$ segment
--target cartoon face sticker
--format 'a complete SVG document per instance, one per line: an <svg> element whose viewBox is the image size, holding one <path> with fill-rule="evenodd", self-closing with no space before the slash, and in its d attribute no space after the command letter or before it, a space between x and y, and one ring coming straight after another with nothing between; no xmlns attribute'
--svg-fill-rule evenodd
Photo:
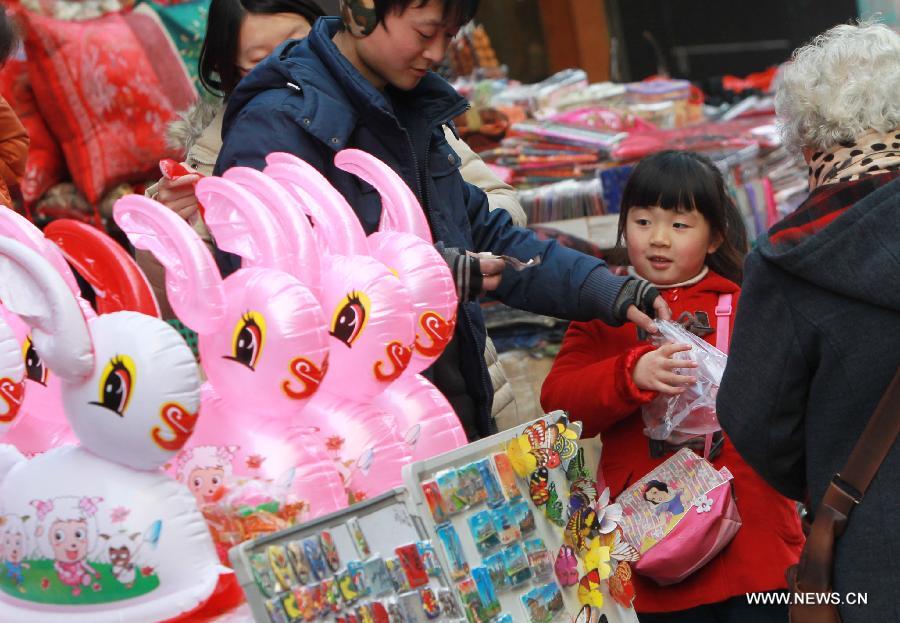
<svg viewBox="0 0 900 623"><path fill-rule="evenodd" d="M50 541L56 560L73 562L85 559L88 549L87 530L86 521L58 521L50 527Z"/></svg>

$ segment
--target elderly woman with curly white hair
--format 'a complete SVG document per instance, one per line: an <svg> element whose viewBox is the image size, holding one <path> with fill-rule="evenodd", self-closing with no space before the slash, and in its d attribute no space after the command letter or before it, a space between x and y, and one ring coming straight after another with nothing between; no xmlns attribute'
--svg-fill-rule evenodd
<svg viewBox="0 0 900 623"><path fill-rule="evenodd" d="M836 474L843 469L866 424L900 365L900 92L900 35L880 23L836 26L795 52L784 72L775 102L786 145L802 153L809 166L810 197L793 213L771 229L747 256L740 307L736 320L728 365L718 395L718 418L739 452L778 492L797 500L807 499L811 510L845 493L825 493ZM900 621L900 448L894 443L860 503L855 504L844 533L836 540L832 582L836 594L866 593L868 605L852 605L845 599L839 609L843 621ZM835 483L854 498L859 495L838 478Z"/></svg>

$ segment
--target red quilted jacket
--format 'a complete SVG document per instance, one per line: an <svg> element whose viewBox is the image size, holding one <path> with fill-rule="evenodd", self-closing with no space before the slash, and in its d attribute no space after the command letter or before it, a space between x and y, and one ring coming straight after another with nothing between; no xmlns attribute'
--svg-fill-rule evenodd
<svg viewBox="0 0 900 623"><path fill-rule="evenodd" d="M637 360L653 347L638 341L635 326L610 327L598 321L572 324L565 336L561 350L542 388L541 402L545 410L565 409L573 420L583 422L586 437L601 434L603 445L600 471L614 498L624 489L660 464L665 458L651 458L647 438L643 433L641 406L654 398L657 393L641 391L634 384L631 376ZM717 602L749 592L785 589L784 570L799 559L803 538L794 504L780 495L760 478L741 458L726 436L722 452L714 462L716 469L726 465L734 476L734 489L743 525L732 542L713 561L679 584L662 588L649 580L635 576L637 596L635 604L637 612L673 612ZM721 293L732 293L735 312L740 290L738 285L710 271L700 282L687 287L661 290L675 317L684 312L706 311L715 329L715 308ZM704 339L715 345L717 335L713 333Z"/></svg>

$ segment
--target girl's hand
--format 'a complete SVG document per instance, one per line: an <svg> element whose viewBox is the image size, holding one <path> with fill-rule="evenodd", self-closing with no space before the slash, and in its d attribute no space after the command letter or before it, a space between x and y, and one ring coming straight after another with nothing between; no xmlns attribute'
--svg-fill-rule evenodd
<svg viewBox="0 0 900 623"><path fill-rule="evenodd" d="M693 361L673 358L676 353L692 350L689 344L666 344L641 356L636 365L632 374L635 385L640 389L646 391L654 391L668 395L677 395L683 393L689 385L697 382L696 377L679 374L673 370L687 368L695 368L699 365Z"/></svg>
<svg viewBox="0 0 900 623"><path fill-rule="evenodd" d="M195 193L194 186L201 176L197 174L188 174L173 180L163 178L159 181L156 200L175 212L185 220L187 220L200 210Z"/></svg>

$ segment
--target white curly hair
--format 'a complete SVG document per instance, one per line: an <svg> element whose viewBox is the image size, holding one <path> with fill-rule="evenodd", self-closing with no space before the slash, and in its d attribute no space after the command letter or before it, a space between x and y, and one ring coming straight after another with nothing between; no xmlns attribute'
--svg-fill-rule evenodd
<svg viewBox="0 0 900 623"><path fill-rule="evenodd" d="M857 24L838 25L819 35L809 44L794 51L791 62L785 66L775 98L775 105L785 146L795 151L806 149L826 150L839 143L849 141L869 130L885 133L900 126L900 35L882 23L866 21Z"/></svg>

